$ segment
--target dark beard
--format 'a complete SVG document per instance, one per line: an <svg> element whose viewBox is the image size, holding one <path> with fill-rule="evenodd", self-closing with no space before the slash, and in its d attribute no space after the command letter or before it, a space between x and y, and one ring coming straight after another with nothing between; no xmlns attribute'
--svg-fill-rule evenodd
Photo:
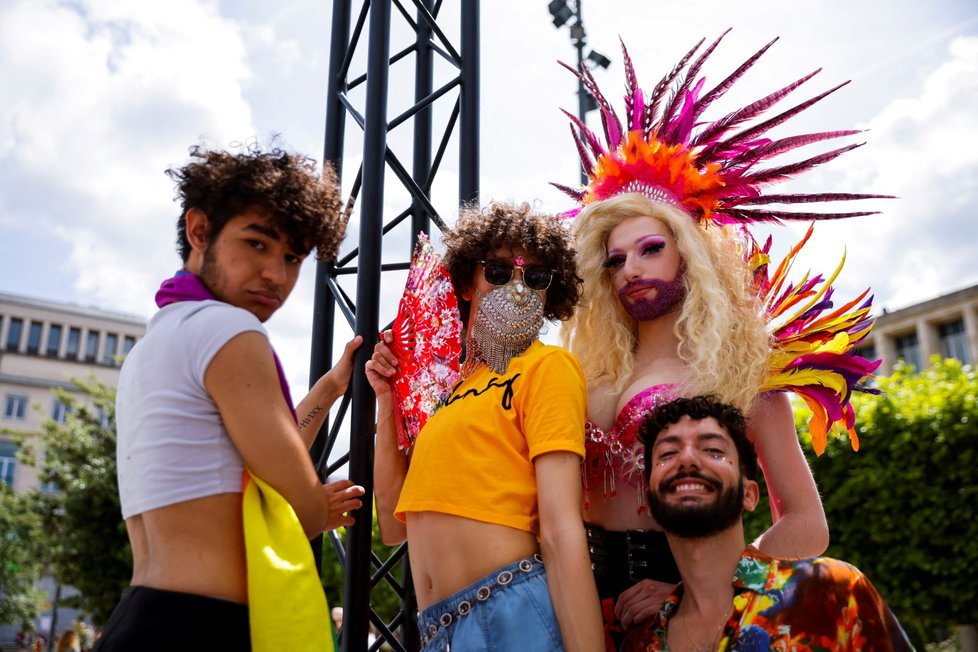
<svg viewBox="0 0 978 652"><path fill-rule="evenodd" d="M217 298L223 301L222 294L226 281L225 276L219 267L216 260L216 256L213 250L213 245L211 245L203 252L203 260L198 275L198 277L205 287Z"/></svg>
<svg viewBox="0 0 978 652"><path fill-rule="evenodd" d="M674 310L684 301L686 294L685 285L682 274L677 274L675 279L671 281L666 281L659 279L639 279L629 282L620 289L618 294L620 303L635 321L649 321ZM632 302L626 299L627 293L636 287L649 288L656 288L656 295L651 298L642 298Z"/></svg>
<svg viewBox="0 0 978 652"><path fill-rule="evenodd" d="M736 486L724 489L719 482L694 471L665 479L660 483L657 491L650 491L648 496L651 513L665 532L681 538L705 538L726 530L736 524L741 518L743 513L744 485L742 477ZM695 478L707 483L718 492L712 503L703 505L669 504L657 497L666 494L670 486L687 478Z"/></svg>

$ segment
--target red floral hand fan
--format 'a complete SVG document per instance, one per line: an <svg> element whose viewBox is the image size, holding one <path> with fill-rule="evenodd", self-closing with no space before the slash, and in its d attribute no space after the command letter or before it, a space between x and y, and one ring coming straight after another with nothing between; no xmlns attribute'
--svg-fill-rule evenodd
<svg viewBox="0 0 978 652"><path fill-rule="evenodd" d="M459 373L461 349L461 322L454 290L447 270L425 234L421 233L419 238L408 274L406 284L392 328L393 340L391 348L400 363L392 384L396 414L398 446L402 449L412 446L419 432L428 419L440 406L457 380Z"/></svg>

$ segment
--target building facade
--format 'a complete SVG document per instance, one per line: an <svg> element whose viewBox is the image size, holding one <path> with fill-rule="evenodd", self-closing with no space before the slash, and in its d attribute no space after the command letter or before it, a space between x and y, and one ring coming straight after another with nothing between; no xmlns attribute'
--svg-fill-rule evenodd
<svg viewBox="0 0 978 652"><path fill-rule="evenodd" d="M116 386L122 358L145 333L146 321L139 317L15 295L0 293L0 480L20 491L38 485L35 469L17 464L15 457L16 447L10 437L2 434L5 429L30 432L39 431L45 417L62 422L66 415L66 406L59 401L52 390L57 388L74 392L73 377L87 382L93 379L111 386Z"/></svg>
<svg viewBox="0 0 978 652"><path fill-rule="evenodd" d="M878 315L873 329L866 341L857 348L857 353L869 359L882 358L882 364L877 373L881 375L889 375L899 359L919 369L926 367L934 354L946 358L955 358L966 364L974 365L978 357L978 285L976 285L895 311L891 311Z"/></svg>
<svg viewBox="0 0 978 652"><path fill-rule="evenodd" d="M37 469L17 463L17 445L6 431L39 432L46 417L62 423L67 415L67 408L52 391L58 389L75 392L74 378L87 382L95 380L110 386L117 386L121 359L145 333L146 320L135 316L15 295L0 293L0 480L20 492L40 486ZM43 577L37 586L49 595L48 607L34 626L47 637L71 625L80 612L62 607L54 610L50 607L53 596L68 597L77 592L71 587L57 586L51 577ZM18 627L13 625L0 625L0 647L15 637ZM29 442L39 455L43 454L33 442Z"/></svg>

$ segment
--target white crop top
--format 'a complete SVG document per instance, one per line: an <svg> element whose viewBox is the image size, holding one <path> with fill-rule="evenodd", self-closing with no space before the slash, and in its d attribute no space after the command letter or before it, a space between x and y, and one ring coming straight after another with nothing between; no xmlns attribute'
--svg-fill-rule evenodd
<svg viewBox="0 0 978 652"><path fill-rule="evenodd" d="M173 303L161 309L150 321L146 334L129 353L122 367L116 401L118 480L123 518L176 503L220 493L241 492L243 467L240 456L229 437L217 407L204 387L204 375L213 357L231 339L242 332L257 331L268 336L260 322L252 313L219 301L208 300Z"/></svg>

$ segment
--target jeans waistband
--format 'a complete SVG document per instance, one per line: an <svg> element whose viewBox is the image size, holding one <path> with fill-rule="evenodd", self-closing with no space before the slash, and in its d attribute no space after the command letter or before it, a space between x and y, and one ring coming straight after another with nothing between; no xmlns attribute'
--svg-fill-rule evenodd
<svg viewBox="0 0 978 652"><path fill-rule="evenodd" d="M519 583L544 572L542 555L536 554L498 569L457 592L419 612L418 619L421 646L424 647L441 629L450 627L454 622L470 613L474 607L510 586Z"/></svg>

